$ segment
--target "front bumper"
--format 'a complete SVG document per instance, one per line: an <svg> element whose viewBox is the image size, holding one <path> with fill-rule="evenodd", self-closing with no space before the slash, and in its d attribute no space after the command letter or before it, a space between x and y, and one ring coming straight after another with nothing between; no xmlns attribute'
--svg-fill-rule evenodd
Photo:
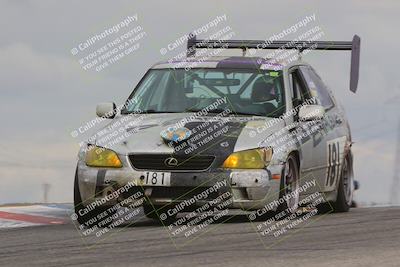
<svg viewBox="0 0 400 267"><path fill-rule="evenodd" d="M81 198L84 205L87 205L112 193L116 190L130 183L137 185L133 187L131 191L141 191L151 201L153 205L161 206L174 204L178 204L183 201L195 198L194 206L198 207L222 195L228 191L232 197L232 201L227 207L248 210L258 209L279 198L280 179L272 179L272 175L277 174L281 175L283 165L278 164L269 166L265 169L257 169L239 170L213 169L203 172L171 172L170 186L153 186L143 185L141 178L146 173L143 171L135 170L130 164L127 157L120 157L124 167L116 169L112 168L97 168L89 167L81 160L78 161L77 176ZM217 188L213 192L205 197L198 198L197 196L211 187ZM121 195L116 199L112 200L111 205L124 200L127 195Z"/></svg>

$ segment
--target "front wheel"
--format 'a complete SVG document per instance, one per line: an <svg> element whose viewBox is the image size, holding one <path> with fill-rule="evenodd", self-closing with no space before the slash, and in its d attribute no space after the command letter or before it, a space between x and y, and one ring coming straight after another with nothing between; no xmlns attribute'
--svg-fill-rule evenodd
<svg viewBox="0 0 400 267"><path fill-rule="evenodd" d="M290 213L296 212L299 206L299 165L296 158L294 154L290 154L287 159L284 167L283 174L283 178L281 182L280 197L284 199L283 203L278 209L278 211L282 211L286 210Z"/></svg>
<svg viewBox="0 0 400 267"><path fill-rule="evenodd" d="M76 221L81 225L87 227L91 227L95 225L102 227L106 227L112 223L112 218L108 219L106 218L111 217L115 214L115 210L110 210L109 207L103 206L97 207L89 211L86 210L86 208L82 202L79 186L78 180L77 171L76 171L74 183L74 209L76 216ZM107 214L107 217L100 219L100 214L104 213Z"/></svg>

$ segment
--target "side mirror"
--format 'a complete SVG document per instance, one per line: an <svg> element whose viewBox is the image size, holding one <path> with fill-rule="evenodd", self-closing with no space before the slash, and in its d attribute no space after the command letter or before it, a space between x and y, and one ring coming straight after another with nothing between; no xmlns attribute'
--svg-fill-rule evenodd
<svg viewBox="0 0 400 267"><path fill-rule="evenodd" d="M324 117L325 113L325 109L322 106L318 105L305 105L301 107L300 107L298 115L300 121L305 121L320 120Z"/></svg>
<svg viewBox="0 0 400 267"><path fill-rule="evenodd" d="M108 102L106 103L99 103L96 107L96 113L98 117L102 117L110 119L114 118L116 114L116 104L113 102Z"/></svg>

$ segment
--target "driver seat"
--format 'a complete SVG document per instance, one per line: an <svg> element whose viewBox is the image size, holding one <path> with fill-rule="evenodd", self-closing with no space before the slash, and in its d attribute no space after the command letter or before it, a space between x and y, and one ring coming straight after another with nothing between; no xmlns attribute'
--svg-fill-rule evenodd
<svg viewBox="0 0 400 267"><path fill-rule="evenodd" d="M274 112L276 109L275 105L267 101L276 100L275 89L273 83L269 82L266 77L259 77L254 83L252 89L251 97L252 105L252 110L258 113L266 114L267 115Z"/></svg>

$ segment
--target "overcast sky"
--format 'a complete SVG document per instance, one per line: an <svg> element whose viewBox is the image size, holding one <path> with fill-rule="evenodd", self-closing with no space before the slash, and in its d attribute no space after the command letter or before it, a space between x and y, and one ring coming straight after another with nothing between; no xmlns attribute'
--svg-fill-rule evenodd
<svg viewBox="0 0 400 267"><path fill-rule="evenodd" d="M111 101L121 104L147 69L157 61L168 58L184 50L184 45L172 53L161 54L159 50L183 35L205 24L217 16L226 15L227 20L224 24L232 29L237 39L265 39L289 27L305 17L315 14L316 20L313 25L319 25L324 33L323 40L350 40L355 33L361 37L361 63L359 89L356 95L348 91L350 58L348 52L311 52L303 58L313 65L344 105L351 123L354 145L356 179L361 182L361 187L356 196L360 202L387 203L394 171L394 158L400 118L400 76L398 72L399 48L400 38L398 32L400 3L396 1L281 1L220 1L206 0L198 1L83 1L28 1L0 0L0 23L1 27L0 52L0 110L2 115L0 137L0 203L42 201L42 183L51 183L50 202L72 202L73 181L78 147L77 140L70 136L70 132L95 116L95 107L98 102ZM119 23L125 18L137 14L138 20L129 25L141 26L146 35L140 42L140 48L100 72L83 70L77 60L90 49L73 56L70 50L89 38ZM111 40L120 34L115 33L106 40Z"/></svg>

